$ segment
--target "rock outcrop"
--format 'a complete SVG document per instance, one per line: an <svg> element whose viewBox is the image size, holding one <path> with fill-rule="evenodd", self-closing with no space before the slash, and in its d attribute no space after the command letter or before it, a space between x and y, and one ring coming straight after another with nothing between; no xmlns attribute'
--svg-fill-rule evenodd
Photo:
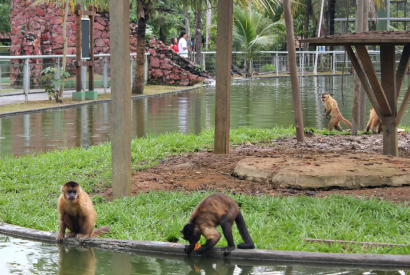
<svg viewBox="0 0 410 275"><path fill-rule="evenodd" d="M150 54L148 58L149 60L149 66L148 70L149 74L149 78L148 82L151 84L176 85L187 86L205 82L205 78L213 78L208 73L195 64L189 59L182 57L169 47L165 45L161 41L151 38L146 49Z"/></svg>

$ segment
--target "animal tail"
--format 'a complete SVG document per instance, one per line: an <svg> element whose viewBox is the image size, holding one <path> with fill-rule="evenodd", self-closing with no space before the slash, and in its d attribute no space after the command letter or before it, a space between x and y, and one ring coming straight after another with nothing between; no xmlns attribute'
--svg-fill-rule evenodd
<svg viewBox="0 0 410 275"><path fill-rule="evenodd" d="M240 234L242 238L244 241L244 243L240 243L237 247L240 249L253 249L256 247L255 246L250 236L246 226L245 222L241 213L239 213L235 220L236 223Z"/></svg>
<svg viewBox="0 0 410 275"><path fill-rule="evenodd" d="M93 237L95 237L107 234L110 230L110 227L108 226L105 226L101 227L93 231L91 235Z"/></svg>
<svg viewBox="0 0 410 275"><path fill-rule="evenodd" d="M352 128L352 124L346 119L343 117L342 116L341 122L343 123L350 128Z"/></svg>

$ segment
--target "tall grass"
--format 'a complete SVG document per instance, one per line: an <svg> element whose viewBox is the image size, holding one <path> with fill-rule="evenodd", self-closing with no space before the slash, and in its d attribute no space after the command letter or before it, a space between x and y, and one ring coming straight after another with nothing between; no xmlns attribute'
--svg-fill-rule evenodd
<svg viewBox="0 0 410 275"><path fill-rule="evenodd" d="M109 201L97 194L111 183L111 170L110 143L87 148L76 148L37 155L0 159L0 221L31 228L58 231L58 214L56 207L61 185L67 180L75 180L88 192L95 194L92 198L99 216L97 226L110 225L112 230L108 236L112 238L144 240L173 241L180 238L179 231L187 221L191 212L200 200L209 193L195 192L190 194L167 192L155 192ZM258 248L307 251L362 253L377 253L408 254L410 249L397 247L374 247L366 248L356 245L344 245L336 244L331 246L315 243L304 243L301 238L340 239L338 240L384 242L410 244L410 212L409 208L384 201L359 199L351 197L331 196L326 198L250 196L237 194L232 196L241 207L250 233ZM212 149L213 131L208 129L199 135L167 134L156 137L150 136L132 141L132 165L135 170L156 165L159 161L169 155L208 149ZM293 128L257 129L241 129L231 131L231 144L265 142L282 137L289 137L295 134ZM235 228L235 241L240 242L240 236ZM223 238L218 245L227 245Z"/></svg>

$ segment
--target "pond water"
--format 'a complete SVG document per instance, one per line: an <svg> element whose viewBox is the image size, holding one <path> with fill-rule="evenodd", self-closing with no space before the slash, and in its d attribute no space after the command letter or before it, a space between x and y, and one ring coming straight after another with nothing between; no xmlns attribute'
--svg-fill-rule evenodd
<svg viewBox="0 0 410 275"><path fill-rule="evenodd" d="M297 264L288 265L270 262L270 263L243 261L235 263L228 260L167 255L128 254L83 247L66 247L61 245L42 243L0 235L0 274L22 274L26 275L30 274L89 275L93 274L97 275L160 274L211 274L216 275L231 274L243 275L252 274L299 275L306 274L342 274L347 275L351 274L376 275L399 275L410 274L410 270L396 269L383 269L360 267L348 267L301 265Z"/></svg>
<svg viewBox="0 0 410 275"><path fill-rule="evenodd" d="M110 102L105 102L65 109L4 117L0 118L0 157L11 155L18 156L35 152L74 147L95 145L110 140L110 119L111 115ZM214 86L188 92L136 99L132 100L132 137L141 137L147 134L156 134L175 131L198 134L202 129L214 126L215 90ZM277 126L289 126L294 124L292 95L290 77L248 80L236 80L232 82L231 103L231 128L243 127L266 128ZM305 127L327 128L328 121L325 117L323 104L320 100L320 94L326 92L331 93L338 102L343 115L351 122L353 76L345 76L344 87L346 104L342 106L341 85L341 76L300 77L302 105ZM406 75L400 100L403 96L410 82L410 78ZM407 110L402 121L402 125L410 125L410 116ZM371 106L368 101L367 110Z"/></svg>

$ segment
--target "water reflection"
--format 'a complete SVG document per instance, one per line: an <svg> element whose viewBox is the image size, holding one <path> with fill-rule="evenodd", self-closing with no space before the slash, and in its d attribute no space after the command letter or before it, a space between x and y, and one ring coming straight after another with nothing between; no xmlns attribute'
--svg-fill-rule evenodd
<svg viewBox="0 0 410 275"><path fill-rule="evenodd" d="M111 117L110 102L98 104L84 105L69 109L19 115L0 118L0 157L11 155L17 156L39 151L95 145L110 140L111 132ZM189 92L136 99L131 101L132 118L131 133L133 137L142 137L148 134L156 134L175 131L198 134L202 129L212 127L214 123L215 93L214 86ZM232 82L231 103L231 128L243 127L268 128L276 126L288 126L294 124L293 109L293 97L289 78L247 80ZM345 98L346 104L342 106L341 85L341 77L321 77L300 77L302 106L305 127L327 128L328 121L325 117L323 104L320 100L320 94L326 92L331 93L338 102L343 115L351 121L351 95L353 76L346 76L344 83ZM402 120L402 125L410 125L410 116L407 111ZM403 86L404 90L408 85L410 78L406 75L406 82ZM400 101L406 92L402 92Z"/></svg>
<svg viewBox="0 0 410 275"><path fill-rule="evenodd" d="M290 265L271 262L253 262L245 260L232 260L228 258L221 258L217 259L179 256L160 254L156 255L148 253L135 253L131 254L107 251L84 247L73 247L61 245L41 243L0 235L0 274L35 274L84 275L120 275L143 274L149 275L158 274L188 274L237 275L260 274L293 275L315 274L378 275L399 275L410 274L410 269L381 269L361 267L344 267L304 265L294 264Z"/></svg>

